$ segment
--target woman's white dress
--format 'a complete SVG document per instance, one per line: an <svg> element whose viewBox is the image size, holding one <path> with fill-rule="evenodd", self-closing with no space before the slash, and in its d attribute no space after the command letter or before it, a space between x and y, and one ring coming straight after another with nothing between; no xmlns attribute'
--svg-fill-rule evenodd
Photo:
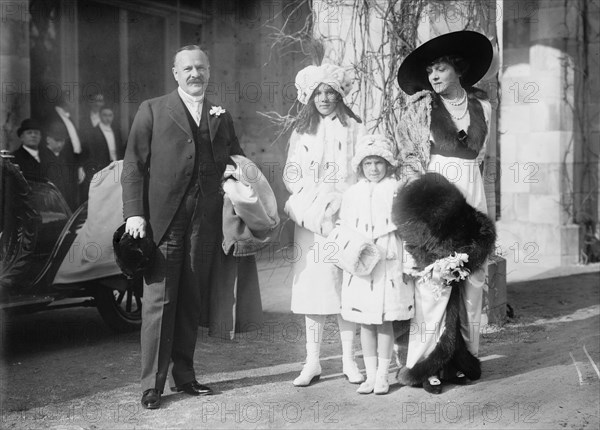
<svg viewBox="0 0 600 430"><path fill-rule="evenodd" d="M415 315L411 323L411 329L406 364L410 369L419 361L431 353L445 328L445 313L451 290L450 288L444 288L439 299L432 293L433 287L432 280L427 281L419 280L415 286ZM477 158L473 160L444 156L437 154L431 155L427 171L441 174L456 186L463 194L469 204L483 213L487 213L483 179L478 166L483 161L489 136L489 131L491 112L491 105L488 101L479 100L483 108L484 115L488 130L485 140ZM481 317L483 290L487 274L487 267L485 267L467 277L463 298L466 305L460 310L467 313L461 315L461 330L469 351L477 357L479 348L479 333ZM469 125L469 115L460 122L454 121L458 129L467 129Z"/></svg>

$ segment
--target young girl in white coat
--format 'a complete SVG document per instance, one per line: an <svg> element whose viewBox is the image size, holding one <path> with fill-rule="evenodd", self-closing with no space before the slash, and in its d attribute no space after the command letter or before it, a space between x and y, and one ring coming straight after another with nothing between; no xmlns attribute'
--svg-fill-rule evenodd
<svg viewBox="0 0 600 430"><path fill-rule="evenodd" d="M340 212L340 227L350 229L376 245L382 257L369 274L362 276L345 271L342 286L342 318L361 324L361 343L367 378L356 391L361 394L386 394L389 390L388 371L393 351L394 339L392 321L410 319L414 314L414 282L403 279L403 248L401 239L395 235L396 227L392 222L392 205L394 196L402 181L398 180L395 175L397 163L394 144L383 135L366 135L358 142L352 164L360 179L357 183L348 189L344 195Z"/></svg>
<svg viewBox="0 0 600 430"><path fill-rule="evenodd" d="M337 315L343 354L343 372L351 383L361 383L364 379L355 361L353 345L356 325L341 318L340 311L341 270L336 267L331 256L333 248L325 240L337 220L343 192L355 181L350 165L357 137L365 133L359 118L344 104L343 99L350 91L352 84L350 77L341 67L330 64L318 66L309 66L299 72L295 82L298 93L298 99L304 106L301 110L291 137L283 180L290 194L284 210L295 223L294 242L297 259L293 265L292 299L291 306L292 312L305 315L306 333L306 362L300 374L292 383L296 386L307 386L319 379L321 373L320 350L326 315Z"/></svg>

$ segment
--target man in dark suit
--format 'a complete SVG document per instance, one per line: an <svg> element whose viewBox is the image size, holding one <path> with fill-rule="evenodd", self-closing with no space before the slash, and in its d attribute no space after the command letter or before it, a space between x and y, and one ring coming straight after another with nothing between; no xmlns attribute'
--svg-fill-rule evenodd
<svg viewBox="0 0 600 430"><path fill-rule="evenodd" d="M78 204L76 197L77 185L75 181L76 173L78 166L71 151L65 149L65 145L68 138L64 127L60 122L56 121L47 125L44 130L45 138L45 143L42 155L42 166L44 173L48 180L54 184L61 192L71 209L74 211Z"/></svg>
<svg viewBox="0 0 600 430"><path fill-rule="evenodd" d="M193 360L200 315L202 289L207 289L210 282L210 267L221 246L223 199L220 184L222 175L231 155L243 154L236 136L231 115L219 106L214 105L203 97L209 78L209 61L207 56L196 44L181 48L176 54L172 71L179 88L170 94L142 102L133 122L126 149L122 175L124 214L126 221L126 231L134 237L144 237L151 230L158 249L144 275L141 340L142 366L142 404L145 408L158 409L171 360L173 382L172 389L194 395L212 394L212 390L196 381Z"/></svg>
<svg viewBox="0 0 600 430"><path fill-rule="evenodd" d="M41 125L33 119L27 119L23 120L17 132L21 145L19 148L11 153L14 157L12 162L18 165L24 177L28 180L43 180L47 179L42 168L42 162L43 154L40 154L40 143L42 138Z"/></svg>
<svg viewBox="0 0 600 430"><path fill-rule="evenodd" d="M112 125L114 117L114 112L109 106L105 106L100 109L100 123L96 126L88 129L84 137L85 143L83 158L83 165L86 176L82 188L86 196L88 193L89 187L94 175L108 165L113 161L123 159L124 152L119 133L115 131Z"/></svg>
<svg viewBox="0 0 600 430"><path fill-rule="evenodd" d="M44 119L48 129L51 126L57 130L60 134L65 136L64 148L61 151L61 156L67 164L68 168L68 176L65 181L68 187L68 195L67 200L71 209L75 210L79 204L87 199L87 195L83 191L79 189L85 178L85 173L82 166L82 160L85 143L80 133L76 127L72 115L73 108L70 93L66 92L61 94L53 108ZM57 129L62 127L62 131Z"/></svg>
<svg viewBox="0 0 600 430"><path fill-rule="evenodd" d="M11 154L14 156L13 162L18 165L27 181L50 181L57 187L71 208L75 208L77 203L73 192L77 190L73 181L73 173L78 168L71 155L64 147L67 136L63 125L58 122L52 123L43 127L45 142L41 142L42 138L42 127L35 120L25 119L16 133L21 141L21 146Z"/></svg>

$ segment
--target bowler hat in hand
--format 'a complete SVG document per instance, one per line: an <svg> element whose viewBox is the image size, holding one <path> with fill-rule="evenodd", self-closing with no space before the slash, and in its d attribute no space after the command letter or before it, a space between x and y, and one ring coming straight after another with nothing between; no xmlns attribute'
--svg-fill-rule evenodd
<svg viewBox="0 0 600 430"><path fill-rule="evenodd" d="M116 262L124 275L131 279L137 274L142 272L147 266L151 260L155 252L156 246L152 238L152 231L149 225L146 231L146 237L134 239L130 234L125 232L125 222L115 232L113 236L113 244Z"/></svg>

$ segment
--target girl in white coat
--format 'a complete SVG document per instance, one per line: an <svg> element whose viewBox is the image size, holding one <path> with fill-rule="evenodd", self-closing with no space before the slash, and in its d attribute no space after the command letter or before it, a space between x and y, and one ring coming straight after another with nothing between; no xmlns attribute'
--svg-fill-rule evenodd
<svg viewBox="0 0 600 430"><path fill-rule="evenodd" d="M330 64L318 66L309 66L299 72L295 83L298 90L298 99L304 106L300 113L290 140L290 145L283 179L287 189L291 193L284 210L295 223L294 244L297 258L293 265L292 312L305 315L306 331L306 362L300 374L292 383L296 386L306 386L319 379L321 373L320 358L320 347L326 315L337 315L343 354L343 372L351 383L361 383L364 379L355 362L353 346L356 324L345 321L340 315L341 270L333 264L331 244L327 244L325 238L332 229L337 219L343 193L355 179L350 166L354 146L359 135L364 134L364 129L359 118L344 104L343 99L351 89L351 77L340 67Z"/></svg>
<svg viewBox="0 0 600 430"><path fill-rule="evenodd" d="M362 394L385 394L389 391L388 370L392 355L394 342L392 321L410 319L414 314L414 283L403 281L403 250L402 241L395 234L396 228L391 219L393 198L401 182L395 177L395 168L397 164L394 144L383 135L368 135L360 138L352 164L360 179L346 191L343 198L339 224L342 229L351 229L354 233L375 244L382 257L369 274L362 275L345 271L342 286L342 318L361 324L361 343L367 378L356 391Z"/></svg>

